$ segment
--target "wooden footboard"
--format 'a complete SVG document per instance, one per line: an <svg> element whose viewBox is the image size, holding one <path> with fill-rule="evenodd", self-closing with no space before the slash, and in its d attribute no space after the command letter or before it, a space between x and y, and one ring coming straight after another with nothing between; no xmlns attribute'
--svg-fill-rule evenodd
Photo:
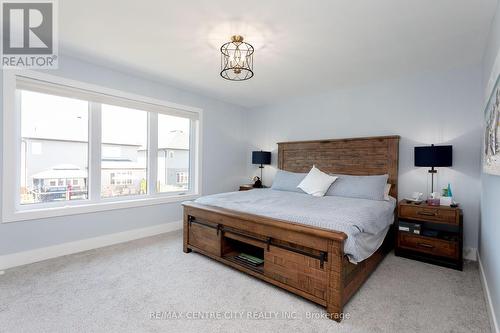
<svg viewBox="0 0 500 333"><path fill-rule="evenodd" d="M184 204L184 233L183 250L187 253L193 250L253 276L301 296L325 307L331 319L339 321L343 318L343 307L383 258L383 252L379 251L370 258L357 265L349 263L343 253L344 240L348 237L343 233L267 218L194 203ZM235 257L242 252L249 253L264 260L261 266L252 266L239 261Z"/></svg>

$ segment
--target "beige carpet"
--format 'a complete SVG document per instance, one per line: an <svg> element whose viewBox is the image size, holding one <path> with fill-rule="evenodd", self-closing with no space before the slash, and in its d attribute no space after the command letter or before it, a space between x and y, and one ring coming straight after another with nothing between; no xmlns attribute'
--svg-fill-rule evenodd
<svg viewBox="0 0 500 333"><path fill-rule="evenodd" d="M0 279L0 332L259 332L487 332L490 328L476 263L467 263L463 273L389 255L345 308L350 317L339 324L327 319L307 319L324 313L321 307L195 253L182 254L181 233L177 232L50 260L9 270ZM192 319L203 315L219 316L219 319ZM158 312L157 319L151 319L151 312Z"/></svg>

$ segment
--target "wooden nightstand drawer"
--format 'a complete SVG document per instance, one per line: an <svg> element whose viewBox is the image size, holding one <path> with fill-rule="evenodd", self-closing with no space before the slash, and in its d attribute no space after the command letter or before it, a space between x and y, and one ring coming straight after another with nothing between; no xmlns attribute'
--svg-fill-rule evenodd
<svg viewBox="0 0 500 333"><path fill-rule="evenodd" d="M458 242L454 241L450 241L434 238L422 236L415 235L408 233L400 232L398 236L398 246L402 248L416 251L429 254L456 259L459 257L459 247Z"/></svg>
<svg viewBox="0 0 500 333"><path fill-rule="evenodd" d="M457 219L458 210L446 209L440 207L432 208L434 207L425 206L421 207L412 205L400 205L399 217L402 218L413 219L427 221L431 221L441 223L458 224L458 217Z"/></svg>

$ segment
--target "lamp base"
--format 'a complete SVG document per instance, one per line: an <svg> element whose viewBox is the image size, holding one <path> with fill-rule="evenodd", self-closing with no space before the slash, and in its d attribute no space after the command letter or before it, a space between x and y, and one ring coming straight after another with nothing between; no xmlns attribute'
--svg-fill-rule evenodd
<svg viewBox="0 0 500 333"><path fill-rule="evenodd" d="M263 174L263 170L264 166L261 164L259 167L261 171L260 183L260 187L262 187Z"/></svg>
<svg viewBox="0 0 500 333"><path fill-rule="evenodd" d="M433 169L435 168L433 166L432 168L428 170L428 172L431 176L431 189L430 193L432 194L434 191L434 174L437 174L437 170Z"/></svg>
<svg viewBox="0 0 500 333"><path fill-rule="evenodd" d="M427 204L430 206L440 206L440 199L438 198L430 198L427 200Z"/></svg>

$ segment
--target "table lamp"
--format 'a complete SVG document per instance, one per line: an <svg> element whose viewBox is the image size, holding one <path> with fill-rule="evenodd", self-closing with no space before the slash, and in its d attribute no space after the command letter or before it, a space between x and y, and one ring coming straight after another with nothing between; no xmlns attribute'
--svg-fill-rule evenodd
<svg viewBox="0 0 500 333"><path fill-rule="evenodd" d="M429 171L428 171L431 175L431 193L435 192L434 191L434 181L433 177L437 170L435 170L435 167L452 167L452 145L444 145L440 146L430 145L432 146L414 147L414 165L418 167L430 167Z"/></svg>
<svg viewBox="0 0 500 333"><path fill-rule="evenodd" d="M264 151L260 150L262 151L253 151L252 154L252 164L260 164L259 168L261 169L261 175L260 179L262 183L262 177L264 165L269 165L271 162L271 152Z"/></svg>

